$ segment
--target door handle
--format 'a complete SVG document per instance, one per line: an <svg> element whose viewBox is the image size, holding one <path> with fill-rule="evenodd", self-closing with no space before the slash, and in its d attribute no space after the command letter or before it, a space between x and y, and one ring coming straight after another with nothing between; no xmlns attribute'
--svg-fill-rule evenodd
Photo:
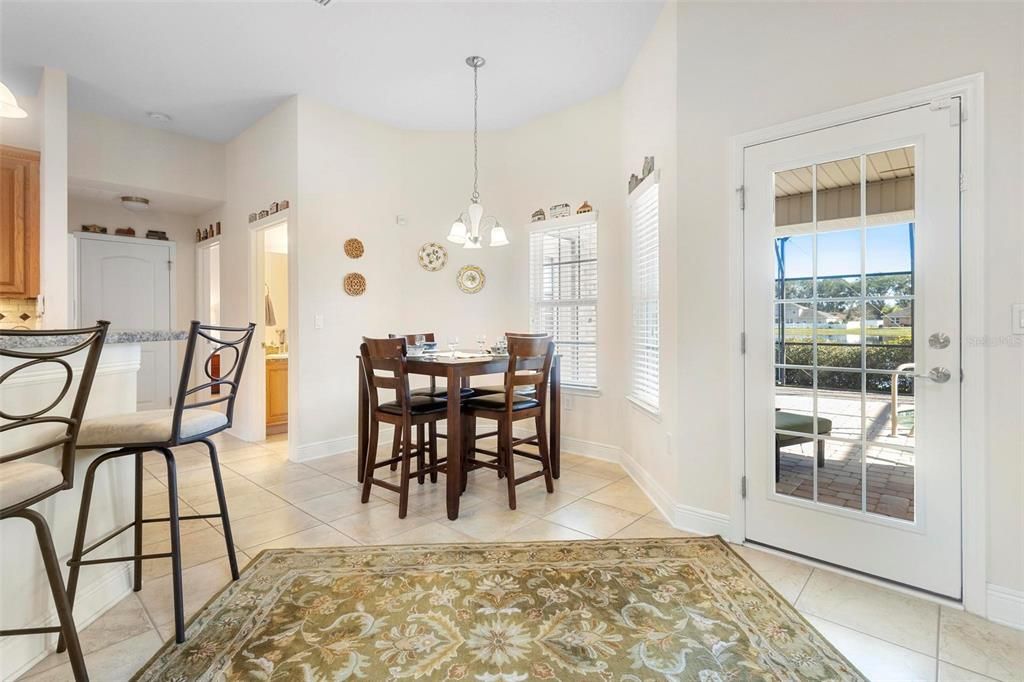
<svg viewBox="0 0 1024 682"><path fill-rule="evenodd" d="M940 384L947 383L951 378L951 372L947 368L939 366L940 367L934 367L926 374L916 374L910 375L916 378L927 379Z"/></svg>

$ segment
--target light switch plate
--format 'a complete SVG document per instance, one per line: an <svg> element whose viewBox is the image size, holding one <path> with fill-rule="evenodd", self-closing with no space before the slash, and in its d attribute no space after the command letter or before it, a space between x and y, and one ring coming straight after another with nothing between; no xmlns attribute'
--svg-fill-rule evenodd
<svg viewBox="0 0 1024 682"><path fill-rule="evenodd" d="M1016 334L1024 334L1024 303L1012 305L1012 314L1011 333Z"/></svg>
<svg viewBox="0 0 1024 682"><path fill-rule="evenodd" d="M324 318L323 314L314 314L314 329L322 329L324 326Z"/></svg>

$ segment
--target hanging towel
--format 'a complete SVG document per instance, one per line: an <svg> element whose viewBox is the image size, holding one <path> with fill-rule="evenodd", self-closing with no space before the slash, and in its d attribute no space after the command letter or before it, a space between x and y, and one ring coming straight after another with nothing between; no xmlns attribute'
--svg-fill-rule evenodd
<svg viewBox="0 0 1024 682"><path fill-rule="evenodd" d="M276 317L271 297L270 298L269 286L265 285L265 326L276 326Z"/></svg>

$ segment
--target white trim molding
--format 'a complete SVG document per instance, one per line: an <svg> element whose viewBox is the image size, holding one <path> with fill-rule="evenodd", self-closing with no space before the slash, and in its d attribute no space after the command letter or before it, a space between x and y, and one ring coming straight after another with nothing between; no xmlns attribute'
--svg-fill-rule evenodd
<svg viewBox="0 0 1024 682"><path fill-rule="evenodd" d="M993 622L1011 627L1020 630L1024 630L1024 591L1012 589L992 584L987 584L987 618Z"/></svg>

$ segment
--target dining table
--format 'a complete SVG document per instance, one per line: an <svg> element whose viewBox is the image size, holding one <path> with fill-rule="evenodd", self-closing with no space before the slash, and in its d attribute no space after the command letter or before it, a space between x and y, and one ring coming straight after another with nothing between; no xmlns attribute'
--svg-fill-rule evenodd
<svg viewBox="0 0 1024 682"><path fill-rule="evenodd" d="M446 480L446 506L448 519L458 519L461 487L462 456L451 456L451 453L461 453L466 444L461 406L461 389L470 386L470 377L505 373L508 367L508 356L484 352L476 353L460 351L426 353L407 357L407 370L409 374L440 378L445 378L447 390L447 462L445 466ZM548 429L552 475L556 480L560 475L560 416L561 408L560 360L557 354L552 359L549 381ZM370 417L368 388L365 382L361 356L357 356L358 408L358 478L361 483L365 475Z"/></svg>

